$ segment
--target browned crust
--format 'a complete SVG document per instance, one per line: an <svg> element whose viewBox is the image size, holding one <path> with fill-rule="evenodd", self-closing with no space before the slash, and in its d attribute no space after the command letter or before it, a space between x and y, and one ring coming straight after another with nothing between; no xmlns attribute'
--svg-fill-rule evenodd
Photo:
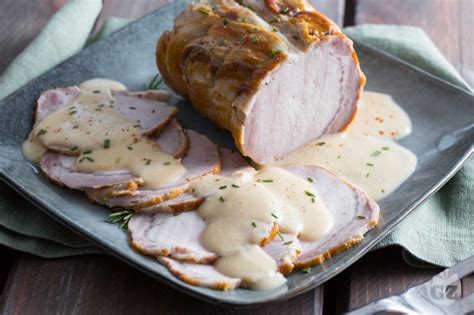
<svg viewBox="0 0 474 315"><path fill-rule="evenodd" d="M176 122L180 136L180 145L174 156L176 159L180 159L184 157L187 153L190 145L189 146L189 141L184 130L180 124Z"/></svg>
<svg viewBox="0 0 474 315"><path fill-rule="evenodd" d="M304 51L316 42L328 40L335 36L346 37L331 20L313 8L304 0L265 0L265 12L253 12L243 6L233 5L226 1L212 1L212 7L202 4L191 4L175 21L175 26L172 31L165 32L159 40L156 49L156 59L157 65L166 83L177 92L188 99L198 111L221 127L231 132L238 148L244 155L248 155L243 146L243 129L245 117L245 109L240 107L255 94L266 76L281 65L288 57L287 52L291 45ZM265 26L256 21L261 18L266 20L273 16L278 21L274 24ZM346 128L355 117L357 107L354 103L354 109L350 118L342 129ZM360 72L361 82L359 97L365 80L364 75ZM353 50L354 63L359 67L357 56ZM281 33L270 31L277 26Z"/></svg>
<svg viewBox="0 0 474 315"><path fill-rule="evenodd" d="M314 266L322 263L326 260L329 259L338 253L347 249L357 244L363 240L365 232L373 228L378 224L379 217L378 212L376 216L371 218L368 222L366 226L366 231L346 241L339 244L325 252L321 254L310 259L306 260L302 262L297 262L299 261L294 262L294 267L297 269L302 269Z"/></svg>
<svg viewBox="0 0 474 315"><path fill-rule="evenodd" d="M196 279L187 276L187 275L172 267L171 264L166 261L162 259L159 259L160 262L168 268L168 270L178 278L183 281L191 285L200 286L204 286L213 289L217 290L226 291L234 289L240 285L240 282L235 283L223 281L216 281L209 285L205 285L204 283L200 282Z"/></svg>
<svg viewBox="0 0 474 315"><path fill-rule="evenodd" d="M156 205L157 207L157 212L170 213L168 212L174 213L190 211L197 209L200 205L204 202L205 198L197 198L190 200L186 201L168 205L164 206L160 208L160 204Z"/></svg>

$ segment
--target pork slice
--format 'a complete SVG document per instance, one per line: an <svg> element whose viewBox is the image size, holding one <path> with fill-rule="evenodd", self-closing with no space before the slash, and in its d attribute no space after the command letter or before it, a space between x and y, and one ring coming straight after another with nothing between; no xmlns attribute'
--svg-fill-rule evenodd
<svg viewBox="0 0 474 315"><path fill-rule="evenodd" d="M243 155L249 157L259 164L270 164L325 134L336 132L345 128L352 121L357 109L357 102L365 82L365 78L362 72L352 43L330 19L318 12L306 1L264 1L244 0L239 2L227 0L212 0L205 3L191 3L176 20L172 30L163 34L157 45L156 58L157 64L167 84L177 92L188 98L197 110L223 128L231 132L237 147ZM266 22L270 20L279 20L275 25ZM277 10L281 6L284 12ZM202 14L203 10L210 14ZM275 28L281 32L274 32Z"/></svg>
<svg viewBox="0 0 474 315"><path fill-rule="evenodd" d="M166 106L170 98L170 93L165 91L148 91L142 92L120 91L114 91L112 94L118 106L118 108L123 114L132 119L138 121L145 134L152 135L164 129L171 120L176 116L177 108L172 106ZM75 87L71 87L59 88L48 90L42 93L37 102L37 107L35 117L35 124L39 123L45 117L50 113L68 105L72 101L81 94L81 88ZM76 156L81 153L76 150L71 152L70 146L50 145L48 149L61 154ZM185 147L178 153L184 154Z"/></svg>
<svg viewBox="0 0 474 315"><path fill-rule="evenodd" d="M119 207L127 209L131 209L139 212L142 208L150 207L161 202L177 197L188 189L189 181L211 173L216 173L220 172L221 166L219 154L217 146L206 137L192 130L188 130L187 135L189 142L189 149L187 155L182 159L182 163L187 169L183 177L167 187L156 190L141 189L131 190L128 195L122 190L119 196L109 189L101 191L88 192L88 196L91 200L99 203L105 201L105 204L110 207ZM180 206L174 204L177 210ZM189 207L186 205L182 205L184 208ZM185 202L189 205L188 201Z"/></svg>
<svg viewBox="0 0 474 315"><path fill-rule="evenodd" d="M159 257L158 260L174 275L181 280L189 284L213 289L226 291L234 289L240 286L241 279L227 277L216 270L214 266L177 261L166 257Z"/></svg>
<svg viewBox="0 0 474 315"><path fill-rule="evenodd" d="M184 193L173 199L172 198L157 204L136 210L137 212L144 213L177 213L187 211L195 210L201 205L205 198L201 197L197 197L192 194Z"/></svg>
<svg viewBox="0 0 474 315"><path fill-rule="evenodd" d="M377 204L364 193L345 182L339 179L333 174L323 168L315 166L294 166L285 168L294 174L303 178L311 177L314 185L333 219L334 224L328 232L321 239L314 241L300 241L301 247L301 253L294 263L295 267L300 269L318 264L329 258L337 253L354 245L361 241L365 233L377 224L379 216L379 208Z"/></svg>
<svg viewBox="0 0 474 315"><path fill-rule="evenodd" d="M177 159L179 159L186 155L189 147L189 142L185 133L183 129L179 123L174 118L169 124L159 135L157 142L162 150L172 155Z"/></svg>
<svg viewBox="0 0 474 315"><path fill-rule="evenodd" d="M176 116L177 108L173 106L168 106L165 102L157 100L157 94L159 95L159 91L134 92L124 91L111 91L119 110L125 115L130 118L138 121L145 134L151 135L164 129L171 120ZM168 95L168 92L162 92ZM170 99L162 97L164 99Z"/></svg>
<svg viewBox="0 0 474 315"><path fill-rule="evenodd" d="M280 233L281 237L277 237L273 239L270 243L263 247L264 251L274 259L277 263L279 270L283 275L287 275L293 270L294 266L294 262L297 258L301 250L301 246L299 241L296 235L286 234L281 234Z"/></svg>
<svg viewBox="0 0 474 315"><path fill-rule="evenodd" d="M75 99L81 92L80 87L72 86L74 87L69 87L52 89L44 91L40 96L37 101L37 106L35 114L35 124L39 123L42 120L50 113L55 111L65 106Z"/></svg>
<svg viewBox="0 0 474 315"><path fill-rule="evenodd" d="M136 187L137 184L141 184L142 180L138 178L125 169L90 173L85 173L74 170L74 164L76 157L67 156L51 152L46 152L41 158L39 162L40 168L47 178L58 184L66 186L73 189L78 189L82 190L88 188L92 188L96 189L114 185L120 185L128 187Z"/></svg>
<svg viewBox="0 0 474 315"><path fill-rule="evenodd" d="M205 248L201 242L201 236L206 227L206 223L195 210L188 212L184 212L178 215L161 213L153 214L135 214L130 220L128 224L128 229L131 236L131 246L146 255L159 256L164 256L179 260L190 261L197 263L207 264L212 263L217 259L216 255Z"/></svg>
<svg viewBox="0 0 474 315"><path fill-rule="evenodd" d="M219 151L221 159L221 170L220 175L227 176L232 174L238 171L243 171L247 169L252 167L242 155L238 151L234 151L226 148L220 147Z"/></svg>

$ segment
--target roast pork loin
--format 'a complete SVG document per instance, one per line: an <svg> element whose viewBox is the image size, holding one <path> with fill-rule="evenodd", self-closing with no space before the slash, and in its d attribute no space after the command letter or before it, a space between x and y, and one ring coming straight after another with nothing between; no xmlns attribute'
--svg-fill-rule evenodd
<svg viewBox="0 0 474 315"><path fill-rule="evenodd" d="M157 43L156 58L158 67L167 84L183 96L190 100L200 113L231 132L239 150L259 164L268 164L325 134L339 131L347 126L355 115L358 100L365 81L352 43L331 20L317 11L304 0L211 0L190 4L177 19L173 29L163 34Z"/></svg>

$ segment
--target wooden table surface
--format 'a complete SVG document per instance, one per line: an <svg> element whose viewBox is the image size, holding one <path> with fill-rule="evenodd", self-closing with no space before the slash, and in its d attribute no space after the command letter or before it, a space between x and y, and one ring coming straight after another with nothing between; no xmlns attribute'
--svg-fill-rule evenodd
<svg viewBox="0 0 474 315"><path fill-rule="evenodd" d="M247 310L217 307L187 296L155 281L112 257L95 255L48 260L25 254L0 246L0 314L150 314L199 312L203 313L220 312L224 313L281 314L334 314L353 309L380 298L399 293L426 280L442 269L436 268L413 268L404 263L400 248L390 248L372 252L323 286L285 302ZM474 7L474 0L311 0L319 10L331 17L341 26L369 23L400 24L413 25L423 28L442 52L469 83L474 87L474 35L472 31ZM47 22L51 15L62 6L65 0L1 0L0 5L0 73L23 48L28 44ZM104 0L104 7L95 27L96 31L107 17L114 16L137 18L173 0ZM461 281L463 297L474 291L474 274Z"/></svg>

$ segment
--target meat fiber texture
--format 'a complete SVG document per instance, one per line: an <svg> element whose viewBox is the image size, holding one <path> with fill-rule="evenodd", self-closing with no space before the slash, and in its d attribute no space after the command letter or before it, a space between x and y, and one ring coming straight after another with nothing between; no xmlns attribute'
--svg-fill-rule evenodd
<svg viewBox="0 0 474 315"><path fill-rule="evenodd" d="M358 99L365 83L365 77L361 71L352 43L330 19L317 11L304 0L239 0L212 0L191 4L176 18L174 28L162 35L157 44L156 59L158 67L166 83L178 93L187 98L200 113L231 132L238 149L259 164L269 164L325 134L342 130L351 122L356 112Z"/></svg>

